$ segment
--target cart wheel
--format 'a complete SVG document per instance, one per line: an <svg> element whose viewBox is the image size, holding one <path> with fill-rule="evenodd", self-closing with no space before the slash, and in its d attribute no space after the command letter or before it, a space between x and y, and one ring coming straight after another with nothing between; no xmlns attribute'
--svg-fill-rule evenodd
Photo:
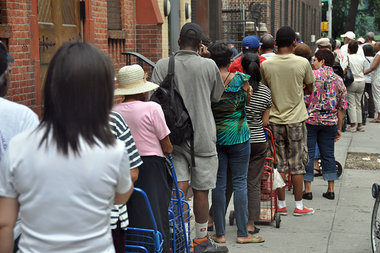
<svg viewBox="0 0 380 253"><path fill-rule="evenodd" d="M276 228L280 228L281 218L280 213L277 212L275 215L276 227Z"/></svg>
<svg viewBox="0 0 380 253"><path fill-rule="evenodd" d="M337 161L336 160L336 165L337 177L339 178L342 174L343 170L342 172L342 165Z"/></svg>
<svg viewBox="0 0 380 253"><path fill-rule="evenodd" d="M235 218L234 211L233 209L232 211L230 211L229 219L229 223L232 227L234 224Z"/></svg>

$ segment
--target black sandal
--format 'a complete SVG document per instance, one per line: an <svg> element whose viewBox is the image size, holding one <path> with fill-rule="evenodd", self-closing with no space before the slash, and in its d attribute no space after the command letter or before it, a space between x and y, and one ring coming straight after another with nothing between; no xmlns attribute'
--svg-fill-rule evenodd
<svg viewBox="0 0 380 253"><path fill-rule="evenodd" d="M248 233L254 235L252 234L256 234L259 233L260 229L261 228L257 228L256 225L254 231L248 231Z"/></svg>
<svg viewBox="0 0 380 253"><path fill-rule="evenodd" d="M322 170L320 169L315 169L314 167L314 177L317 177L322 176Z"/></svg>

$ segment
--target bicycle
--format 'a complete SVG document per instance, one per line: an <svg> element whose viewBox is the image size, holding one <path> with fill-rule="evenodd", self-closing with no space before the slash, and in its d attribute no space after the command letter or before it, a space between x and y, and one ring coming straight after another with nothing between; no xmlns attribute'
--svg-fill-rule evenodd
<svg viewBox="0 0 380 253"><path fill-rule="evenodd" d="M372 213L371 226L371 238L372 252L375 253L379 253L380 251L380 217L379 213L380 193L379 195L380 188L378 184L374 183L372 187L372 195L374 199L375 197L375 201Z"/></svg>

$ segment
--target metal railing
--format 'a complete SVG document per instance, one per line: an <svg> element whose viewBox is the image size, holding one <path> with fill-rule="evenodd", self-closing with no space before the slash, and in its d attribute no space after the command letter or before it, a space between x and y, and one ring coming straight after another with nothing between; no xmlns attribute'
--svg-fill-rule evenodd
<svg viewBox="0 0 380 253"><path fill-rule="evenodd" d="M155 64L154 62L150 60L146 57L138 53L134 52L122 52L121 54L126 56L126 65L131 65L132 63L132 56L137 58L137 64L139 64L143 69L145 64L149 65L152 69L153 70L155 66Z"/></svg>

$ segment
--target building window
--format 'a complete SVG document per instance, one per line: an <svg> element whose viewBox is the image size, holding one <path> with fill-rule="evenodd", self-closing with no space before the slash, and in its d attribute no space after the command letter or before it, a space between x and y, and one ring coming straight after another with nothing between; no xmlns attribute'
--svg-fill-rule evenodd
<svg viewBox="0 0 380 253"><path fill-rule="evenodd" d="M121 7L120 0L107 0L107 14L108 26L108 30L120 30L122 29L121 14Z"/></svg>
<svg viewBox="0 0 380 253"><path fill-rule="evenodd" d="M294 16L293 18L294 14L294 2L295 1L291 0L291 15L290 19L291 18L290 24L294 29Z"/></svg>
<svg viewBox="0 0 380 253"><path fill-rule="evenodd" d="M283 25L283 16L282 5L282 1L280 1L280 27L284 26Z"/></svg>
<svg viewBox="0 0 380 253"><path fill-rule="evenodd" d="M289 24L288 22L289 18L288 20L289 14L289 1L287 0L285 0L285 8L284 13L285 11L284 15L285 21L284 19L284 23L287 27Z"/></svg>
<svg viewBox="0 0 380 253"><path fill-rule="evenodd" d="M302 2L302 23L301 32L301 36L303 39L304 40L306 36L306 28L305 24L306 22L305 23L306 19L305 21L306 14L305 16L306 12L305 14L306 10L306 7L304 2Z"/></svg>
<svg viewBox="0 0 380 253"><path fill-rule="evenodd" d="M275 31L275 0L271 0L271 33L274 37Z"/></svg>

